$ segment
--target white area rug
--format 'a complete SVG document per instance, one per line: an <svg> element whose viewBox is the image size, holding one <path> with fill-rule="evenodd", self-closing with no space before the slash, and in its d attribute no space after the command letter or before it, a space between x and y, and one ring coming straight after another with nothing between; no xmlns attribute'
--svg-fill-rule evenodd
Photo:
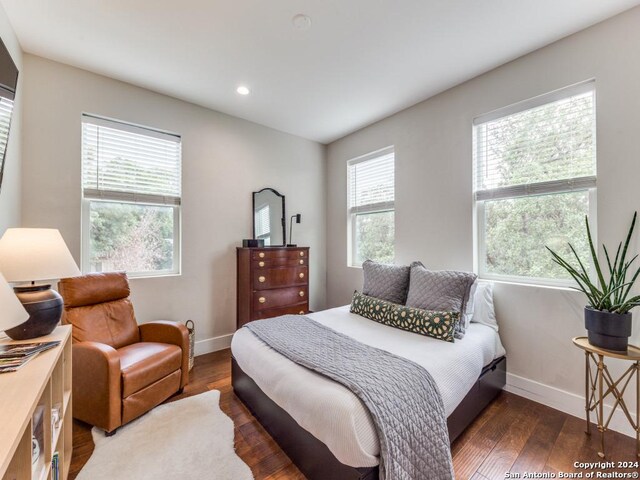
<svg viewBox="0 0 640 480"><path fill-rule="evenodd" d="M245 480L254 479L250 469L234 452L234 428L232 420L219 409L220 391L214 390L160 406L133 422L119 429L113 437L105 437L104 432L95 428L91 431L96 448L89 460L78 476L78 480L130 480L188 479Z"/></svg>

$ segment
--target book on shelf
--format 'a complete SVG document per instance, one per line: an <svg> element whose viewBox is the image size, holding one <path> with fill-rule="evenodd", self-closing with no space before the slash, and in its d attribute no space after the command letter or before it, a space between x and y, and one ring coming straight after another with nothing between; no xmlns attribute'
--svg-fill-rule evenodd
<svg viewBox="0 0 640 480"><path fill-rule="evenodd" d="M58 451L54 452L52 456L51 473L51 480L59 480L59 456Z"/></svg>

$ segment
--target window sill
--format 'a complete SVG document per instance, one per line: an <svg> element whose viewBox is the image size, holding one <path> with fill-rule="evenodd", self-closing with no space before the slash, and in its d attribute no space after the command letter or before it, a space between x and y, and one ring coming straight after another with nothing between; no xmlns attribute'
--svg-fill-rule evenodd
<svg viewBox="0 0 640 480"><path fill-rule="evenodd" d="M128 275L129 280L146 279L152 279L172 277L179 277L183 274L180 272L178 273L161 273L139 274L134 274Z"/></svg>
<svg viewBox="0 0 640 480"><path fill-rule="evenodd" d="M126 272L129 281L140 279L151 279L173 277L178 277L182 276L182 272L174 273L161 273L139 274L133 274ZM109 272L83 272L82 275L85 275L91 273L111 273Z"/></svg>
<svg viewBox="0 0 640 480"><path fill-rule="evenodd" d="M514 280L500 279L493 278L489 277L484 277L479 275L478 280L482 281L491 282L495 284L499 284L512 286L523 287L530 287L554 290L559 291L581 293L583 293L569 286L563 285L554 285L546 284L535 282L526 282Z"/></svg>

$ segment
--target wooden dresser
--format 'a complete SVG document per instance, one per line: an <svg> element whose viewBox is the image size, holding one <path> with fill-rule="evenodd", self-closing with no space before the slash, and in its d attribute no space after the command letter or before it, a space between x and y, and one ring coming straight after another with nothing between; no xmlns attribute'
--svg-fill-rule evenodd
<svg viewBox="0 0 640 480"><path fill-rule="evenodd" d="M309 247L266 247L264 248L237 248L237 328L253 320L263 319L288 314L303 314L309 311L308 297L309 293Z"/></svg>

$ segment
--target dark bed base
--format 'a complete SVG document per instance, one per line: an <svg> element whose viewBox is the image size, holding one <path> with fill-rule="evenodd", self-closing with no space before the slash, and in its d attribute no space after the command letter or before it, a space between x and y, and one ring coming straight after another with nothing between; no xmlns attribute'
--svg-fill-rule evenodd
<svg viewBox="0 0 640 480"><path fill-rule="evenodd" d="M356 468L342 464L335 458L326 445L300 426L289 414L270 399L238 365L232 357L232 384L236 394L309 480L378 480L378 467ZM464 430L501 391L506 383L506 357L501 357L484 368L477 381L447 420L450 440L452 443Z"/></svg>

